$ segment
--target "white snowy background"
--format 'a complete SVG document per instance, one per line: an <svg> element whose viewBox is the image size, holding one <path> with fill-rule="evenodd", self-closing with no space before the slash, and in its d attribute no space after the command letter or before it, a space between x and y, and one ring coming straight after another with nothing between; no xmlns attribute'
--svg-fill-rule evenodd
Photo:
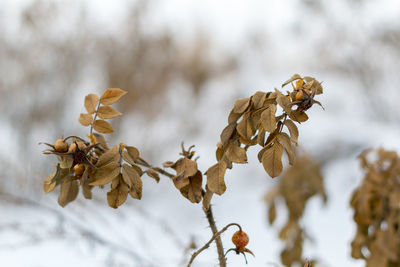
<svg viewBox="0 0 400 267"><path fill-rule="evenodd" d="M302 0L259 1L219 0L155 0L149 2L142 28L147 34L157 34L167 29L181 46L181 53L185 54L198 35L205 35L211 51L209 57L217 62L228 55L235 56L236 70L209 80L197 94L178 78L156 102L161 106L150 120L138 110L123 115L110 142L120 140L138 147L156 165L178 158L180 142L195 144L199 168L205 170L215 162L215 147L235 98L249 96L258 90L267 91L277 88L294 73L312 76L323 81L324 94L317 98L325 106L325 112L317 106L309 111L310 120L299 126L301 149L317 158L329 158L323 169L324 181L329 200L325 207L319 198L312 199L307 206L303 223L313 240L305 242L304 257L318 259L320 266L363 266L363 262L350 259L350 245L355 229L349 204L350 195L363 176L356 157L364 148L377 147L400 151L398 102L400 98L400 1L343 0L333 1ZM200 206L192 204L181 196L168 179L161 179L159 184L145 177L142 201L130 199L116 211L106 206L106 192L96 188L94 201L85 200L81 195L64 209L58 206L56 192L45 195L41 190L41 183L50 172L54 159L41 154L40 141L51 142L63 135L86 134L86 130L79 126L76 119L83 110L83 96L90 92L100 93L106 89L105 77L97 67L96 57L90 54L92 44L81 48L88 56L84 71L68 89L47 66L57 66L58 53L35 54L37 47L25 47L34 69L43 70L40 80L35 82L35 89L26 84L23 90L17 85L25 70L11 54L25 44L42 45L33 41L37 37L23 27L24 12L36 6L59 6L53 25L35 25L46 29L39 38L55 38L54 47L81 30L79 22L83 13L95 35L124 40L119 31L127 27L126 18L134 15L130 11L137 1L30 1L0 0L0 110L1 177L0 182L0 266L14 267L95 266L186 266L189 254L185 250L192 238L200 246L209 240L211 232ZM222 197L213 197L214 214L219 228L231 222L239 222L250 237L249 247L257 257L248 256L248 266L280 266L279 253L284 244L277 238L279 225L269 226L263 195L279 181L269 178L256 158L257 149L250 149L248 166L236 165L226 175L227 191ZM49 105L57 97L63 100L56 121L39 121L26 129L25 120L37 105ZM194 266L218 266L217 255L214 246L197 257ZM243 257L229 254L227 266L245 266ZM222 235L225 248L232 246L230 239L234 229ZM284 216L283 207L278 207L278 215Z"/></svg>

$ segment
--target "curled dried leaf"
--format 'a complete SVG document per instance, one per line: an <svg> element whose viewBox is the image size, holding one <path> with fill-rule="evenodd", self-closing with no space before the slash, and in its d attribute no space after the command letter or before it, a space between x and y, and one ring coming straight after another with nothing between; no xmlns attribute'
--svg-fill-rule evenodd
<svg viewBox="0 0 400 267"><path fill-rule="evenodd" d="M199 203L202 199L202 175L200 171L198 171L195 175L189 178L189 184L186 188L182 188L181 192L187 199L193 203Z"/></svg>
<svg viewBox="0 0 400 267"><path fill-rule="evenodd" d="M221 195L226 191L226 187L224 179L225 173L227 166L225 162L221 161L219 162L208 169L205 174L206 174L207 178L207 186L211 192L215 193L216 194Z"/></svg>
<svg viewBox="0 0 400 267"><path fill-rule="evenodd" d="M149 169L148 169L145 171L148 176L156 180L157 183L159 183L160 179L159 174L153 170Z"/></svg>
<svg viewBox="0 0 400 267"><path fill-rule="evenodd" d="M196 174L198 170L197 167L197 162L189 159L187 158L180 158L176 163L176 167L177 177L181 176L184 177L188 177L192 176Z"/></svg>
<svg viewBox="0 0 400 267"><path fill-rule="evenodd" d="M175 162L169 161L167 161L162 164L164 168L175 168L176 165Z"/></svg>
<svg viewBox="0 0 400 267"><path fill-rule="evenodd" d="M308 120L308 115L304 112L297 110L293 110L289 115L289 116L293 121L300 122L298 123L304 122Z"/></svg>
<svg viewBox="0 0 400 267"><path fill-rule="evenodd" d="M294 74L291 78L282 84L282 88L283 87L292 82L296 80L301 79L301 76L298 74Z"/></svg>

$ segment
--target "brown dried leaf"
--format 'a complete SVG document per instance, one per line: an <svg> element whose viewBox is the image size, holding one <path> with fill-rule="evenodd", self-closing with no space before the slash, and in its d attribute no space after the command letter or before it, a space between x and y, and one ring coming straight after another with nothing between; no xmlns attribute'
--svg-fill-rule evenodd
<svg viewBox="0 0 400 267"><path fill-rule="evenodd" d="M127 93L127 92L118 88L109 88L104 92L100 98L100 103L104 105L110 105L118 101L121 97Z"/></svg>
<svg viewBox="0 0 400 267"><path fill-rule="evenodd" d="M241 137L246 140L250 140L252 136L255 132L255 129L252 128L252 125L250 121L249 122L250 114L251 113L245 113L242 119L239 123L236 128Z"/></svg>
<svg viewBox="0 0 400 267"><path fill-rule="evenodd" d="M242 115L242 113L236 113L232 110L229 115L228 118L228 124L233 124L237 122L238 120Z"/></svg>
<svg viewBox="0 0 400 267"><path fill-rule="evenodd" d="M111 182L120 172L120 166L118 161L112 161L107 164L102 166L96 170L93 177L94 181L90 183L90 185L95 186L99 186L104 185Z"/></svg>
<svg viewBox="0 0 400 267"><path fill-rule="evenodd" d="M187 189L187 198L193 203L199 203L202 199L202 175L200 171L198 171L194 176L190 177L190 182ZM182 192L181 190L182 194L185 194ZM185 189L184 192L186 191Z"/></svg>
<svg viewBox="0 0 400 267"><path fill-rule="evenodd" d="M173 180L175 186L178 190L182 190L181 189L188 186L190 182L189 179L189 177L185 177L181 176L182 177L175 177Z"/></svg>
<svg viewBox="0 0 400 267"><path fill-rule="evenodd" d="M207 186L211 192L215 193L216 194L221 195L225 192L226 188L225 181L224 183L224 178L225 172L227 167L225 162L221 161L219 162L208 169L205 174L206 174L207 178Z"/></svg>
<svg viewBox="0 0 400 267"><path fill-rule="evenodd" d="M283 87L292 82L296 80L301 79L301 76L298 74L294 74L291 78L282 84L282 88Z"/></svg>
<svg viewBox="0 0 400 267"><path fill-rule="evenodd" d="M266 132L261 126L258 131L257 140L257 142L260 146L264 146L265 142L265 136Z"/></svg>
<svg viewBox="0 0 400 267"><path fill-rule="evenodd" d="M95 120L92 126L93 126L94 130L95 130L100 133L112 133L114 131L113 128L110 123L107 122L103 120Z"/></svg>
<svg viewBox="0 0 400 267"><path fill-rule="evenodd" d="M133 181L133 186L130 191L129 194L130 194L132 198L140 200L142 197L143 184L140 176L138 175L136 175L130 178L134 178Z"/></svg>
<svg viewBox="0 0 400 267"><path fill-rule="evenodd" d="M122 182L123 180L122 175L120 172L112 181L111 185L111 189L116 189L119 185L121 180Z"/></svg>
<svg viewBox="0 0 400 267"><path fill-rule="evenodd" d="M136 147L130 146L126 146L125 149L126 149L133 160L137 160L139 157L139 151Z"/></svg>
<svg viewBox="0 0 400 267"><path fill-rule="evenodd" d="M127 164L123 164L122 167L122 175L124 182L129 186L127 187L131 189L134 185L134 182L138 180L139 179L140 181L140 177L136 170Z"/></svg>
<svg viewBox="0 0 400 267"><path fill-rule="evenodd" d="M273 132L276 128L276 118L275 120L276 106L274 105L270 105L268 108L261 113L261 119L260 117L262 127L263 127L265 131L269 132Z"/></svg>
<svg viewBox="0 0 400 267"><path fill-rule="evenodd" d="M120 179L118 185L113 189L107 193L107 199L109 206L116 209L117 208L123 204L126 201L129 190L128 186L126 184L123 180Z"/></svg>
<svg viewBox="0 0 400 267"><path fill-rule="evenodd" d="M100 167L104 165L109 163L109 162L113 161L118 163L120 159L119 152L119 148L118 146L114 146L112 149L108 150L103 154L101 155L96 164L96 167Z"/></svg>
<svg viewBox="0 0 400 267"><path fill-rule="evenodd" d="M316 94L321 94L323 93L323 89L320 82L318 82L315 78L306 76L308 77L304 77L303 79L307 82L305 87L309 87L310 90L313 91L315 90ZM311 85L308 85L309 84Z"/></svg>
<svg viewBox="0 0 400 267"><path fill-rule="evenodd" d="M53 181L53 179L55 176L57 172L58 171L55 171L47 177L47 178L44 182L43 187L44 191L46 194L54 190L54 189L56 185L56 181Z"/></svg>
<svg viewBox="0 0 400 267"><path fill-rule="evenodd" d="M300 123L303 122L307 121L308 119L308 115L304 112L302 112L298 110L294 110L290 113L289 117L293 120Z"/></svg>
<svg viewBox="0 0 400 267"><path fill-rule="evenodd" d="M286 113L290 115L292 111L291 106L291 102L289 97L282 94L279 94L276 100L277 102L282 108Z"/></svg>
<svg viewBox="0 0 400 267"><path fill-rule="evenodd" d="M51 184L55 183L54 187L55 185L56 187L59 183L60 184L67 179L72 176L73 173L72 173L70 168L61 168L59 163L58 165L57 163L56 171L54 175L52 174L47 178L45 182L44 187L45 192L53 187L53 185ZM52 178L50 179L49 177L51 176Z"/></svg>
<svg viewBox="0 0 400 267"><path fill-rule="evenodd" d="M83 196L87 199L92 199L92 194L91 190L93 187L89 185L89 182L90 180L88 176L90 171L90 167L86 167L84 172L80 180L80 182L82 190Z"/></svg>
<svg viewBox="0 0 400 267"><path fill-rule="evenodd" d="M103 135L97 133L93 133L93 134L95 137L97 141L97 143L99 143L102 148L106 150L109 150L109 148L105 139Z"/></svg>
<svg viewBox="0 0 400 267"><path fill-rule="evenodd" d="M132 169L133 167L139 175L140 176L144 175L143 174L143 171L142 170L139 166L135 164L130 164L132 165Z"/></svg>
<svg viewBox="0 0 400 267"><path fill-rule="evenodd" d="M251 101L252 102L255 109L259 109L263 107L264 102L266 99L266 93L264 92L258 91L252 96Z"/></svg>
<svg viewBox="0 0 400 267"><path fill-rule="evenodd" d="M145 171L148 176L156 180L157 183L159 183L160 179L159 174L153 170L149 169L148 169Z"/></svg>
<svg viewBox="0 0 400 267"><path fill-rule="evenodd" d="M236 123L232 123L225 127L220 136L222 144L226 144L229 140L234 132L236 128Z"/></svg>
<svg viewBox="0 0 400 267"><path fill-rule="evenodd" d="M285 119L284 125L288 128L290 135L290 137L291 141L297 144L298 140L299 132L297 127L292 120L287 119L286 121Z"/></svg>
<svg viewBox="0 0 400 267"><path fill-rule="evenodd" d="M247 163L247 159L246 150L243 148L239 146L234 144L230 144L225 154L228 160L233 162L236 163Z"/></svg>
<svg viewBox="0 0 400 267"><path fill-rule="evenodd" d="M70 155L65 155L63 156L59 156L60 162L60 167L63 169L68 169L72 167L73 161L74 161L72 156Z"/></svg>
<svg viewBox="0 0 400 267"><path fill-rule="evenodd" d="M77 196L79 191L79 186L77 181L65 180L61 185L60 194L58 200L59 205L63 207L64 207L69 203L76 199Z"/></svg>
<svg viewBox="0 0 400 267"><path fill-rule="evenodd" d="M86 200L87 199L92 199L92 193L91 191L92 187L86 184L81 184L82 192L82 193Z"/></svg>
<svg viewBox="0 0 400 267"><path fill-rule="evenodd" d="M250 98L246 97L248 98L244 98L236 99L234 105L233 112L236 113L240 113L238 114L244 113L249 106L250 102Z"/></svg>
<svg viewBox="0 0 400 267"><path fill-rule="evenodd" d="M177 175L175 176L179 176L183 175L183 177L189 177L195 175L198 170L196 161L191 160L187 158L180 158L176 163L176 167Z"/></svg>
<svg viewBox="0 0 400 267"><path fill-rule="evenodd" d="M108 106L102 106L98 108L97 114L98 116L103 119L109 119L122 115L122 113L121 113L112 107Z"/></svg>
<svg viewBox="0 0 400 267"><path fill-rule="evenodd" d="M95 94L90 94L85 97L84 105L86 109L89 114L93 114L95 111L97 107L99 99L97 95Z"/></svg>
<svg viewBox="0 0 400 267"><path fill-rule="evenodd" d="M281 144L277 142L275 142L272 146L266 150L265 151L262 156L262 162L263 166L266 171L271 177L272 178L279 176L281 174L283 167L281 159L282 157L282 153L283 153Z"/></svg>
<svg viewBox="0 0 400 267"><path fill-rule="evenodd" d="M81 113L79 118L78 119L79 123L84 126L89 126L91 124L92 120L92 115L88 114Z"/></svg>
<svg viewBox="0 0 400 267"><path fill-rule="evenodd" d="M135 164L135 161L134 160L127 151L124 150L122 153L122 158L127 162L131 164Z"/></svg>
<svg viewBox="0 0 400 267"><path fill-rule="evenodd" d="M290 138L286 133L279 133L277 136L277 140L284 148L288 156L290 166L294 164L294 149L291 143Z"/></svg>
<svg viewBox="0 0 400 267"><path fill-rule="evenodd" d="M176 165L175 162L169 161L167 161L162 164L164 168L171 168L169 167L174 168L175 168Z"/></svg>
<svg viewBox="0 0 400 267"><path fill-rule="evenodd" d="M276 210L275 203L273 200L270 204L268 211L268 220L270 225L272 225L274 222L276 218Z"/></svg>

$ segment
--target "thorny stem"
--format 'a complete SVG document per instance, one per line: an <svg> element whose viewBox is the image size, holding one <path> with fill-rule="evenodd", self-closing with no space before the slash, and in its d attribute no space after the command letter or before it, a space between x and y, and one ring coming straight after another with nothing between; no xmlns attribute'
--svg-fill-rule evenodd
<svg viewBox="0 0 400 267"><path fill-rule="evenodd" d="M236 223L231 223L227 225L224 228L218 232L216 232L210 240L202 247L193 253L191 258L187 266L188 267L190 267L196 257L203 251L208 248L209 248L210 244L215 240L217 243L217 239L220 239L220 235L232 226L237 226L241 232L242 230L242 229L240 225ZM220 266L226 266L226 259L224 254L223 257L223 265L220 260ZM208 209L211 211L211 208Z"/></svg>
<svg viewBox="0 0 400 267"><path fill-rule="evenodd" d="M219 234L213 215L213 213L210 205L208 208L209 209L203 209L205 213L211 229L213 233L216 244L218 254L219 264L220 262L220 267L226 267L226 259L224 253L224 249L222 243L222 239L221 241L220 235L223 231ZM223 229L224 231L229 228L226 227Z"/></svg>
<svg viewBox="0 0 400 267"><path fill-rule="evenodd" d="M219 232L218 232L212 211L211 206L207 209L203 209L205 213L211 229L213 233L213 237L211 239L203 248L193 254L188 266L190 266L196 256L202 251L207 248L208 248L211 243L215 240L217 248L219 259L220 267L226 267L226 259L224 255L224 251L221 238L220 239L220 234L227 230L230 226L237 225L241 231L240 225L233 223L229 224L225 227ZM146 167L155 171L161 174L170 178L174 178L174 175L158 167L155 167L148 163L143 159L139 157L136 161L137 164Z"/></svg>

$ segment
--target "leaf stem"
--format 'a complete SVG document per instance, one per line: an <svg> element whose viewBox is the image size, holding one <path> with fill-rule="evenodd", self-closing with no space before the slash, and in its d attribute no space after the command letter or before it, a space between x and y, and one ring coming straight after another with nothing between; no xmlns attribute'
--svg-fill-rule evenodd
<svg viewBox="0 0 400 267"><path fill-rule="evenodd" d="M100 106L100 99L97 106L97 107L94 113L95 114L93 119L90 125L90 131L89 135L91 136L93 131L93 124L97 117L97 113Z"/></svg>
<svg viewBox="0 0 400 267"><path fill-rule="evenodd" d="M172 178L176 176L158 167L155 167L146 162L145 160L140 157L135 161L137 164L148 168L153 170L159 173L172 179Z"/></svg>

